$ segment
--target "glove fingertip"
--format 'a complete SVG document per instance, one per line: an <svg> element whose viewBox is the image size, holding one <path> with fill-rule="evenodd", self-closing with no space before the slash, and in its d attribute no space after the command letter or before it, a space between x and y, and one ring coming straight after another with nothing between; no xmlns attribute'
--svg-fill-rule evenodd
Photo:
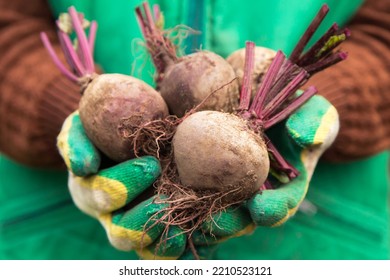
<svg viewBox="0 0 390 280"><path fill-rule="evenodd" d="M148 176L152 183L160 176L161 172L161 167L160 163L158 159L152 156L144 156L142 157L134 160L133 166L134 165L139 165L143 167L144 174L148 175Z"/></svg>
<svg viewBox="0 0 390 280"><path fill-rule="evenodd" d="M137 250L137 254L143 259L166 260L175 260L179 258L184 252L186 247L187 239L186 234L177 226L170 226L166 233L164 232L154 243L147 247Z"/></svg>
<svg viewBox="0 0 390 280"><path fill-rule="evenodd" d="M81 162L79 154L76 158L77 159L70 158L70 170L71 168L73 174L84 177L85 176L97 173L99 169L101 160L100 156L98 153L86 154Z"/></svg>
<svg viewBox="0 0 390 280"><path fill-rule="evenodd" d="M309 101L300 108L292 115L289 118L286 123L286 127L287 131L291 137L297 144L303 148L323 144L329 133L334 133L333 130L338 130L338 117L337 112L333 106L324 97L315 95Z"/></svg>
<svg viewBox="0 0 390 280"><path fill-rule="evenodd" d="M271 227L280 225L286 221L293 213L288 207L286 200L276 194L275 196L271 195L268 196L264 191L262 194L258 194L252 198L247 202L247 206L253 221L257 226L262 226Z"/></svg>
<svg viewBox="0 0 390 280"><path fill-rule="evenodd" d="M57 146L61 155L63 158L69 170L74 174L78 176L84 176L96 173L100 167L101 157L99 152L87 136L82 125L78 112L76 111L67 118L64 123L60 133L57 138Z"/></svg>

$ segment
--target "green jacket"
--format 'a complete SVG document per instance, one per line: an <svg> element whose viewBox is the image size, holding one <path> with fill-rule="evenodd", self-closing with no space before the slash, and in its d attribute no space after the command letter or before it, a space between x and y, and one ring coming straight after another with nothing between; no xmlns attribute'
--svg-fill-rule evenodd
<svg viewBox="0 0 390 280"><path fill-rule="evenodd" d="M222 244L214 256L218 259L389 259L389 218L387 165L390 155L386 152L358 162L338 165L320 162L312 180L305 202L301 210L283 226L275 228L258 228L253 235L232 239ZM1 184L0 189L0 258L7 259L131 259L136 258L135 254L116 251L111 247L100 224L91 218L81 213L73 204L66 188L67 173L32 169L21 166L2 157L0 161ZM168 29L180 23L201 31L201 35L184 38L185 52L189 53L199 48L211 50L224 56L244 46L246 40L254 40L256 44L284 51L288 54L323 1L309 1L291 0L287 6L285 1L264 1L252 0L244 1L200 0L196 1L184 0L149 1L159 3L165 17L165 24ZM141 1L118 0L109 2L113 6L107 6L107 1L98 0L92 1L61 0L52 2L53 11L56 15L71 5L85 13L86 18L97 20L99 25L96 48L96 60L106 72L117 72L134 75L152 84L152 67L142 47L141 35L134 15L134 9ZM342 25L352 16L362 1L358 0L329 0L331 11L322 26L321 33L335 21Z"/></svg>

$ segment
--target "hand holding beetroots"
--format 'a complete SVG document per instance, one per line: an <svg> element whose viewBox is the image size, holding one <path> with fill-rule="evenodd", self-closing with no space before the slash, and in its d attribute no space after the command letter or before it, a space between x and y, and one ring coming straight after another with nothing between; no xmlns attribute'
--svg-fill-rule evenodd
<svg viewBox="0 0 390 280"><path fill-rule="evenodd" d="M81 35L79 18L74 10L69 10L80 42L80 49L77 53L70 47L68 35L60 32L60 38L63 42L65 53L72 67L73 73L66 69L55 56L46 37L42 37L60 69L70 78L80 83L83 93L90 92L91 101L80 103L80 118L83 110L87 118L92 118L90 128L87 120L80 119L89 138L106 154L105 146L98 144L100 140L106 141L108 151L113 141L128 152L124 157L121 150L110 157L119 161L139 154L146 154L158 157L162 164L162 174L155 183L157 195L134 208L133 195L130 200L120 197L134 191L116 184L112 189L125 190L118 195L106 190L106 201L122 201L114 204L114 208L92 212L105 226L111 242L119 249L136 249L143 258L159 257L172 248L171 257L176 258L186 249L197 255L193 245L206 245L219 239L242 234L253 230L253 225L279 225L295 212L305 194L318 157L333 140L338 128L337 113L331 105L321 98L312 96L317 92L312 86L300 94L296 93L313 74L345 58L345 53L332 51L348 34L347 30L339 33L335 25L307 52L302 54L303 49L328 10L324 6L298 44L289 60L279 50L265 73L253 73L257 68L254 58L255 45L249 41L246 50L239 104L237 98L239 94L235 76L225 75L219 80L212 75L225 72L217 66L220 57L203 52L181 58L176 57L175 47L154 24L160 15L159 9L155 9L154 18L145 3L143 14L140 8L136 10L140 25L157 70L157 87L168 104L169 110L178 116L167 116L166 106L153 105L145 111L137 110L144 105L138 100L150 97L148 105L161 97L153 90L146 89L136 81L129 82L121 77L110 77L99 81L94 73L90 59L86 59L89 47L94 46ZM88 213L102 199L89 190L91 182L80 177L71 177L70 182L72 194L81 209ZM130 109L126 114L116 111L121 98L128 98L128 89L148 93L136 95L135 100L129 99ZM126 170L119 165L97 177L112 177L116 170ZM95 131L96 140L89 130L93 130L98 122L106 122ZM92 119L95 108L105 112ZM119 134L120 138L116 140L104 134ZM104 179L97 189L105 192ZM234 72L233 68L227 63L226 73ZM146 167L137 161L136 167ZM211 82L202 82L212 76ZM116 86L122 94L116 95ZM145 169L142 176L149 176ZM281 129L285 123L286 130Z"/></svg>
<svg viewBox="0 0 390 280"><path fill-rule="evenodd" d="M63 50L72 70L68 70L60 61L44 33L40 35L52 58L63 74L80 85L83 96L80 103L80 108L66 119L57 140L57 146L69 170L68 185L73 201L80 210L98 220L105 229L111 244L117 249L126 251L135 250L144 258L178 259L186 249L186 239L179 228L172 227L164 236L172 236L165 244L164 250L156 251L156 247L165 229L162 225L153 226L152 217L158 217L160 212L167 205L154 202L153 191L150 187L160 174L161 166L157 159L150 156L146 156L128 160L129 156L133 158L136 151L132 151L131 138L123 135L120 129L123 123L141 124L145 121L163 117L168 113L165 103L159 94L145 83L132 77L118 74L105 74L97 75L94 71L92 56L94 39L96 30L96 23L92 22L88 39L82 29L82 16L71 7L68 15L62 16L71 27L58 20L59 38L63 45ZM101 152L120 163L107 168L101 167ZM75 28L79 48L74 49L67 33Z"/></svg>
<svg viewBox="0 0 390 280"><path fill-rule="evenodd" d="M156 245L160 243L160 239L165 229L162 225L153 226L152 216L157 215L168 205L153 202L157 200L150 187L160 174L161 170L160 164L156 158L149 156L128 160L108 168L100 168L100 154L86 134L77 111L66 119L58 139L58 147L69 169L69 177L68 184L70 193L75 204L83 212L97 219L103 226L107 233L110 243L119 250L126 251L134 250L143 258L166 259L176 259L182 255L186 247L186 239L179 228L172 227L166 234L171 237L165 244L165 250L155 251Z"/></svg>
<svg viewBox="0 0 390 280"><path fill-rule="evenodd" d="M288 59L281 51L277 52L266 72L261 78L253 77L255 45L251 42L247 43L241 90L240 102L236 112L204 111L196 112L199 107L189 112L177 121L177 129L169 133L172 137L172 150L163 161L169 163L163 168L162 175L156 184L159 193L168 197L163 201L171 206L159 221L169 226L180 226L191 236L202 227L202 223L233 205L246 204L254 222L259 225L276 225L282 223L295 212L306 192L316 162L323 151L333 141L338 128L338 114L330 104L318 97L310 99L318 92L313 85L300 93L298 92L313 74L346 58L346 53L340 51L332 52L349 34L348 30L338 31L335 25L304 54L303 49L325 16L328 10L327 6L323 6L293 51L292 58ZM287 120L288 124L293 121L295 130L289 130L287 134L279 129L278 137L283 139L282 143L269 136L275 126L280 127ZM260 82L252 99L253 78ZM154 124L140 128L146 131L155 129ZM316 116L308 122L298 116ZM300 121L310 129L295 124ZM311 99L310 107L302 106ZM321 106L317 106L314 101L318 102ZM169 143L170 138L164 138ZM171 147L165 143L164 147ZM318 136L310 138L313 134ZM326 108L324 113L322 106Z"/></svg>

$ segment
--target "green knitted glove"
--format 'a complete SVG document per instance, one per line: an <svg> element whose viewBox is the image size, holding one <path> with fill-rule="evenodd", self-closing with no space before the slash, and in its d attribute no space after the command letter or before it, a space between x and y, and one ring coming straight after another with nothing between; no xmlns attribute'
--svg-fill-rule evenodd
<svg viewBox="0 0 390 280"><path fill-rule="evenodd" d="M135 250L142 258L163 259L178 259L183 253L186 246L186 236L177 228L170 228L166 234L164 225L156 222L161 216L161 211L166 205L160 201L158 197L152 197L145 195L145 191L149 188L160 174L161 168L157 158L147 156L127 161L106 169L100 169L100 155L98 151L87 137L81 123L78 112L74 112L67 118L59 135L57 143L60 152L69 170L69 179L68 183L70 192L76 206L82 211L99 220L105 229L112 245L117 249L126 251ZM143 201L140 197L141 192L147 198ZM162 236L171 238L164 238L164 242L159 242Z"/></svg>
<svg viewBox="0 0 390 280"><path fill-rule="evenodd" d="M204 224L202 230L194 234L193 240L196 245L205 245L216 244L229 238L238 236L252 232L256 226L277 226L282 224L297 211L307 192L311 178L318 160L321 155L333 142L337 134L339 126L337 110L322 96L315 96L288 118L286 122L277 126L267 133L283 156L294 166L299 170L300 174L297 178L287 182L282 178L283 183L275 189L267 189L257 194L240 207L230 208L224 212L217 214L209 221Z"/></svg>
<svg viewBox="0 0 390 280"><path fill-rule="evenodd" d="M334 107L324 98L318 95L313 97L297 111L286 120L285 129L281 131L276 127L269 135L279 150L289 162L299 170L300 174L297 178L283 184L279 188L265 190L248 201L247 206L250 212L252 218L256 225L265 226L277 226L282 224L297 211L307 192L311 178L318 160L322 154L333 142L337 135L339 127L338 113Z"/></svg>

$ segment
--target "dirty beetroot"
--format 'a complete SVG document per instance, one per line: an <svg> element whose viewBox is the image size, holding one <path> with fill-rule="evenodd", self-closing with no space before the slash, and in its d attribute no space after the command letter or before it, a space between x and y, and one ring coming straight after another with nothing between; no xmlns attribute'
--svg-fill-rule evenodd
<svg viewBox="0 0 390 280"><path fill-rule="evenodd" d="M120 128L124 122L132 121L136 124L147 122L151 120L165 118L168 114L168 108L161 96L156 90L141 80L127 75L117 74L96 74L93 58L94 44L97 25L95 21L90 24L89 37L85 33L84 28L87 22L80 13L76 11L74 7L69 7L69 14L62 14L57 22L59 40L66 59L71 69L67 69L57 56L46 34L41 32L41 38L51 57L63 74L76 83L80 85L80 91L82 95L79 105L79 111L80 119L87 135L100 151L115 162L121 162L135 157L134 151L129 149L132 140L120 133ZM76 32L76 45L71 41L70 34Z"/></svg>
<svg viewBox="0 0 390 280"><path fill-rule="evenodd" d="M201 110L215 110L228 112L232 112L238 104L239 94L239 88L234 69L226 60L214 52L202 50L183 56L178 55L178 48L167 36L168 32L163 31L163 26L158 25L159 22L163 22L163 15L156 4L154 7L154 14L146 2L141 6L136 8L136 15L145 41L145 45L151 57L157 71L155 81L158 90L166 102L171 114L182 117L192 108L202 103ZM215 93L210 96L211 91Z"/></svg>
<svg viewBox="0 0 390 280"><path fill-rule="evenodd" d="M131 127L134 150L141 151L140 155L145 154L153 155L159 158L163 167L162 175L155 184L157 194L164 198L156 202L170 205L157 220L168 228L172 226L180 226L187 234L190 241L193 231L201 229L202 222L210 219L212 215L233 205L238 205L264 189L274 188L270 180L270 170L289 181L299 176L298 170L284 159L267 135L267 130L286 119L318 91L312 86L297 94L312 75L345 59L347 54L335 48L350 35L347 29L339 30L336 23L315 43L305 53L303 50L329 10L326 4L322 7L297 44L289 59L280 51L274 52L265 49L267 61L272 56L272 62L265 65L264 59L255 58L256 45L252 42L247 42L243 58L244 62L235 62L234 67L236 73L241 71L240 83L241 87L239 102L232 112L214 103L215 107L210 108L210 101L215 94L219 99L225 98L230 102L231 96L224 91L236 80L224 77L220 86L207 88L200 99L193 103L180 103L179 100L193 99L193 90L201 80L190 78L184 74L182 83L180 75L186 69L177 70L172 80L167 79L171 74L169 70L192 58L178 58L174 52L176 48L162 30L156 29L154 23L161 15L157 8L152 16L149 5L143 4L144 13L140 7L136 10L146 44L157 70L156 83L160 93L167 87L172 96L162 95L167 102L171 114L168 118L157 120L135 127ZM175 116L175 106L185 105L185 108L179 108ZM200 70L191 69L195 64L190 64L191 71L197 74ZM203 51L193 55L203 55Z"/></svg>

